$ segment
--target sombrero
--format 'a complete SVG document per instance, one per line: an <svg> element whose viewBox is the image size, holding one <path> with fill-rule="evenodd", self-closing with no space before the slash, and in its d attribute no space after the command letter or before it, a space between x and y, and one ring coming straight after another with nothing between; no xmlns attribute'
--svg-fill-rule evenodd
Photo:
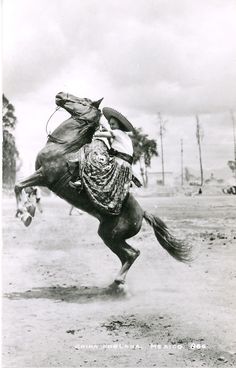
<svg viewBox="0 0 236 368"><path fill-rule="evenodd" d="M117 119L122 126L124 131L134 131L134 127L132 125L127 119L126 117L125 117L120 113L112 108L106 107L105 106L102 110L103 114L108 121L113 117L113 118Z"/></svg>

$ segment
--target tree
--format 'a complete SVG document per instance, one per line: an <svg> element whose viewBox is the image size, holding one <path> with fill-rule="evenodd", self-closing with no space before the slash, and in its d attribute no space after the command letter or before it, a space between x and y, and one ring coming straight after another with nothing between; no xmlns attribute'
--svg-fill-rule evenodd
<svg viewBox="0 0 236 368"><path fill-rule="evenodd" d="M17 150L15 142L15 138L13 134L14 132L17 120L15 115L15 111L14 107L4 95L2 97L3 120L2 118L3 130L2 155L2 174L3 186L8 188L12 188L14 186L16 177L16 161L19 156L18 150Z"/></svg>
<svg viewBox="0 0 236 368"><path fill-rule="evenodd" d="M144 187L146 187L148 183L148 177L147 168L151 166L151 160L153 156L158 156L157 148L157 144L155 140L151 139L149 139L147 134L142 133L142 129L140 128L138 129L134 129L134 132L132 138L134 149L134 161L133 159L134 164L138 162L139 162L140 167L140 171Z"/></svg>
<svg viewBox="0 0 236 368"><path fill-rule="evenodd" d="M203 132L202 127L201 129L199 122L199 118L197 114L196 117L196 134L197 142L199 150L199 155L200 169L201 181L200 185L202 186L204 181L203 174L202 158L201 147L201 142L203 138Z"/></svg>

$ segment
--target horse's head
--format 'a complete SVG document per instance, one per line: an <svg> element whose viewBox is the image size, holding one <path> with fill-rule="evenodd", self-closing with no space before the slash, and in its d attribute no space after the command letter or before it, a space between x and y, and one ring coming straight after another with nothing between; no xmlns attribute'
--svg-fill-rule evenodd
<svg viewBox="0 0 236 368"><path fill-rule="evenodd" d="M66 110L75 118L77 117L78 119L92 121L99 121L99 120L101 116L101 111L99 108L99 106L103 98L97 101L93 101L87 98L79 98L73 95L67 93L61 92L56 95L56 104L61 107L62 107Z"/></svg>

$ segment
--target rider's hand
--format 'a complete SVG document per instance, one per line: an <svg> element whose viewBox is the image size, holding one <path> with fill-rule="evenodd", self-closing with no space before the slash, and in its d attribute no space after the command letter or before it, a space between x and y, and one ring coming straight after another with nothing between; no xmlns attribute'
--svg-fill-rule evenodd
<svg viewBox="0 0 236 368"><path fill-rule="evenodd" d="M111 128L109 124L106 120L104 121L100 120L100 126L107 131L109 131L110 133L111 129Z"/></svg>

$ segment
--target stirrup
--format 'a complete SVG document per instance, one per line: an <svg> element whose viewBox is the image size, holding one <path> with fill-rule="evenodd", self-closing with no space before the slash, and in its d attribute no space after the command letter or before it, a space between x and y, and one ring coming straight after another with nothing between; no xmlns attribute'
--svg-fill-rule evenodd
<svg viewBox="0 0 236 368"><path fill-rule="evenodd" d="M78 190L82 190L82 183L78 183L70 181L69 182L69 186L73 188L74 189Z"/></svg>

